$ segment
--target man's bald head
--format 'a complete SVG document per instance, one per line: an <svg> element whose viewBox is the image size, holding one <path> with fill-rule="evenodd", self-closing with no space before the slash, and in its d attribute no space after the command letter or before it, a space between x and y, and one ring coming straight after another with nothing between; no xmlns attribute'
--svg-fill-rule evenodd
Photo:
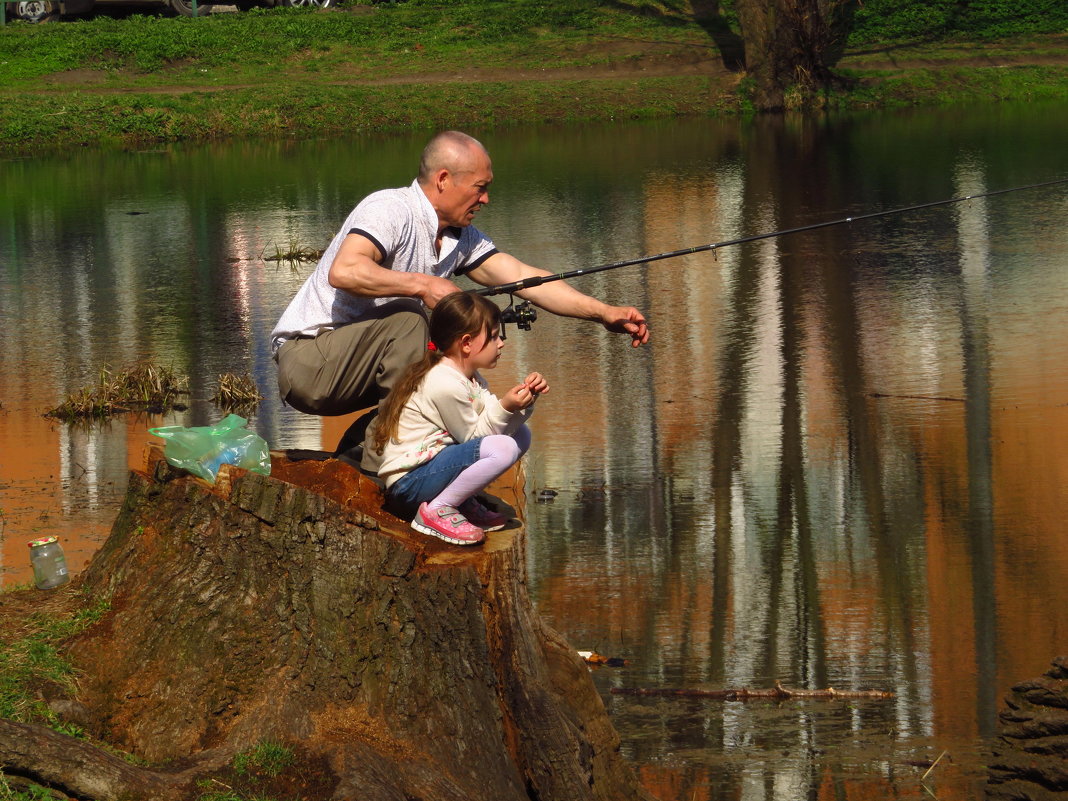
<svg viewBox="0 0 1068 801"><path fill-rule="evenodd" d="M441 170L445 170L454 175L466 174L472 171L488 157L487 151L479 141L468 135L459 131L445 131L434 136L424 149L421 158L418 179L424 186L428 185Z"/></svg>

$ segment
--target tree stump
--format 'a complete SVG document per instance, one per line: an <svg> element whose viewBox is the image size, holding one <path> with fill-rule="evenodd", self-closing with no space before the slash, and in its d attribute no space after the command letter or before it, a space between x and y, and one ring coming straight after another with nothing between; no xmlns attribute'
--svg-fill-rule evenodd
<svg viewBox="0 0 1068 801"><path fill-rule="evenodd" d="M354 468L335 460L294 462L274 453L270 478L224 465L215 487L170 467L156 447L149 451L145 471L132 471L128 493L109 538L79 579L89 591L112 598L111 612L69 643L68 654L81 673L77 701L86 708L91 733L156 765L174 765L174 798L188 796L198 754L211 763L266 740L296 744L328 772L332 789L323 798L394 801L649 799L619 753L619 742L582 660L535 612L526 590L523 528L491 533L483 547L460 548L422 536L380 509L380 490ZM0 741L0 765L12 763Z"/></svg>
<svg viewBox="0 0 1068 801"><path fill-rule="evenodd" d="M1016 684L1005 698L1006 708L999 714L999 735L990 763L986 797L991 801L1068 801L1068 656L1055 658L1046 675Z"/></svg>

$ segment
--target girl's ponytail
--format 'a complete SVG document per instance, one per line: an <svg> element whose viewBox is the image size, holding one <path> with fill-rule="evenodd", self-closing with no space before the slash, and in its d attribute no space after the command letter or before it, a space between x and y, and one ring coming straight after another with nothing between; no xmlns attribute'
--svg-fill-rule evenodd
<svg viewBox="0 0 1068 801"><path fill-rule="evenodd" d="M475 336L483 330L488 337L493 328L500 325L500 309L486 297L470 292L455 292L443 298L433 310L429 322L430 341L427 350L421 359L406 368L381 406L371 442L372 447L377 453L381 453L390 439L396 436L402 411L412 394L418 389L428 372L441 361L448 349L465 334Z"/></svg>
<svg viewBox="0 0 1068 801"><path fill-rule="evenodd" d="M374 429L374 434L371 443L375 452L381 454L387 442L396 434L401 413L408 400L420 385L426 375L443 357L444 353L431 342L422 358L407 367L382 404Z"/></svg>

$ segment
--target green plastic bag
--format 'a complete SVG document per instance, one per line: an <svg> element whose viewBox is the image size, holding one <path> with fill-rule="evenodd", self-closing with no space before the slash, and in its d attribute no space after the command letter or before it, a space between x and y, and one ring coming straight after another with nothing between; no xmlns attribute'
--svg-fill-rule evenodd
<svg viewBox="0 0 1068 801"><path fill-rule="evenodd" d="M223 464L232 464L248 470L266 475L270 475L270 458L267 442L257 434L244 428L248 420L235 414L231 414L211 426L190 427L174 426L149 429L150 433L165 440L164 454L168 463L178 468L183 469L211 483L215 482L219 468Z"/></svg>

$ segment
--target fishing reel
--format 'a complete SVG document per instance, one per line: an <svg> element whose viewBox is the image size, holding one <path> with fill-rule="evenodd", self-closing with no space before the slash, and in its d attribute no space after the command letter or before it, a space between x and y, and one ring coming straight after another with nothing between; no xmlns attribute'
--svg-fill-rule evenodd
<svg viewBox="0 0 1068 801"><path fill-rule="evenodd" d="M514 299L510 294L508 306L501 310L501 328L502 338L504 338L504 325L510 323L515 324L518 329L530 331L532 324L537 318L537 311L530 301L524 301L518 305L514 304Z"/></svg>

